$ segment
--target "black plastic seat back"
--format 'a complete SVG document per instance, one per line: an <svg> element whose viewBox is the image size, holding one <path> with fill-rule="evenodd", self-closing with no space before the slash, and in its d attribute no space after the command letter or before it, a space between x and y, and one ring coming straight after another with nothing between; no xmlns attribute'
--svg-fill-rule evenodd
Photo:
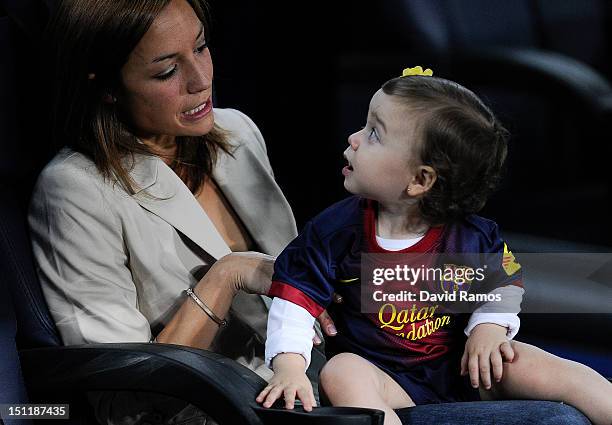
<svg viewBox="0 0 612 425"><path fill-rule="evenodd" d="M17 323L16 343L20 349L29 348L61 345L61 341L49 312L43 296L35 269L27 228L24 210L18 201L17 196L12 189L5 186L0 186L0 197L3 201L0 205L0 277L12 297Z"/></svg>
<svg viewBox="0 0 612 425"><path fill-rule="evenodd" d="M28 397L21 370L20 363L15 340L17 329L17 325L13 309L12 298L9 292L4 279L0 277L0 404L15 404L28 402ZM5 420L6 425L27 425L21 420Z"/></svg>
<svg viewBox="0 0 612 425"><path fill-rule="evenodd" d="M408 0L384 5L384 18L397 22L402 30L401 36L413 39L415 49L422 48L438 53L452 53L456 49L466 50L472 47L493 46L510 46L537 47L538 43L531 8L531 0L518 0L510 2L502 0L471 0L467 2L459 0L444 0L433 2L425 0Z"/></svg>
<svg viewBox="0 0 612 425"><path fill-rule="evenodd" d="M17 62L19 47L24 40L22 33L13 20L6 15L7 8L2 5L0 20L0 95L2 101L0 105L0 403L28 403L28 396L21 371L18 349L28 347L58 345L60 340L42 295L33 263L26 223L25 208L30 192L31 182L36 171L32 164L36 161L33 148L20 140L18 104L21 93L17 83L19 74ZM27 425L29 420L16 421L5 418L4 423Z"/></svg>
<svg viewBox="0 0 612 425"><path fill-rule="evenodd" d="M542 42L544 48L570 56L590 65L608 77L612 77L612 60L609 54L612 37L611 18L612 3L606 0L536 0L536 12L540 23Z"/></svg>
<svg viewBox="0 0 612 425"><path fill-rule="evenodd" d="M0 18L0 46L2 53L0 71L0 91L3 101L0 107L0 202L0 275L12 296L17 324L17 344L20 349L60 344L60 339L50 316L40 288L34 265L26 222L26 212L32 186L41 165L46 160L49 149L41 135L45 132L41 127L44 122L45 103L41 97L45 91L35 84L38 68L33 68L37 55L32 55L32 46L36 44L34 38L42 33L42 17L46 12L46 5L40 1L3 1L4 10L10 15ZM38 7L38 15L33 12Z"/></svg>

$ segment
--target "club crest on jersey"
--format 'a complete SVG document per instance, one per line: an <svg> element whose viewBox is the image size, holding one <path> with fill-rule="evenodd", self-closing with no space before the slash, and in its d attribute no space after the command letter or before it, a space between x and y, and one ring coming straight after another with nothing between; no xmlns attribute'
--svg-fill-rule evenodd
<svg viewBox="0 0 612 425"><path fill-rule="evenodd" d="M469 292L473 280L474 270L470 267L452 264L445 264L441 282L441 289L446 293L456 293L460 291ZM467 276L472 276L468 280Z"/></svg>
<svg viewBox="0 0 612 425"><path fill-rule="evenodd" d="M515 257L511 251L510 251L507 246L504 242L504 251L502 259L502 266L505 272L509 277L521 269L520 264L516 261Z"/></svg>

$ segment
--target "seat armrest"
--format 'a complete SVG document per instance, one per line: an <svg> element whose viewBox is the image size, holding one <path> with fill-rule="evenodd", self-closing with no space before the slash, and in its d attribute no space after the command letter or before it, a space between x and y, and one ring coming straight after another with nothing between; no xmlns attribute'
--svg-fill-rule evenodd
<svg viewBox="0 0 612 425"><path fill-rule="evenodd" d="M119 344L92 344L73 346L51 347L21 350L20 355L25 381L32 398L47 401L59 401L72 394L82 394L88 391L141 391L163 394L189 402L206 412L221 423L259 425L271 423L305 423L364 424L383 424L377 419L382 412L369 409L358 409L318 408L309 414L299 410L289 411L281 408L263 409L255 402L255 398L267 383L253 372L234 361L216 353L177 345L153 343L123 343Z"/></svg>
<svg viewBox="0 0 612 425"><path fill-rule="evenodd" d="M216 418L221 418L228 423L262 424L253 410L256 394L266 385L265 381L248 369L229 359L215 353L169 344L125 343L121 344L94 344L21 350L20 354L26 385L30 393L39 398L83 393L87 391L142 391L164 394L190 402Z"/></svg>
<svg viewBox="0 0 612 425"><path fill-rule="evenodd" d="M256 411L266 425L284 425L288 424L295 425L383 425L384 419L384 414L381 410L351 407L317 407L310 412L306 412L301 408L297 408L293 410L287 410L283 408L272 408L268 409L261 407L256 407Z"/></svg>

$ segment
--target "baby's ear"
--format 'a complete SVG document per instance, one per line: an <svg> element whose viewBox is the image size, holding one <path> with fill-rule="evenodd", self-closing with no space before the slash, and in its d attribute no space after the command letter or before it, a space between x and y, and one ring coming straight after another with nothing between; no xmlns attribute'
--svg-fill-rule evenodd
<svg viewBox="0 0 612 425"><path fill-rule="evenodd" d="M411 182L407 188L407 194L413 197L423 195L428 192L432 188L434 184L437 179L437 174L435 170L430 166L422 165L418 166L415 174Z"/></svg>

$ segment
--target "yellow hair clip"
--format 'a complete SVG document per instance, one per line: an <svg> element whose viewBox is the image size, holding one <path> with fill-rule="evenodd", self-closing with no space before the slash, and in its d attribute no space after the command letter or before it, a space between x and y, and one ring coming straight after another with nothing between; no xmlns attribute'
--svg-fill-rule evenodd
<svg viewBox="0 0 612 425"><path fill-rule="evenodd" d="M403 70L402 77L411 76L433 76L433 72L432 70L428 68L424 70L421 66L417 66L412 68L407 68Z"/></svg>

